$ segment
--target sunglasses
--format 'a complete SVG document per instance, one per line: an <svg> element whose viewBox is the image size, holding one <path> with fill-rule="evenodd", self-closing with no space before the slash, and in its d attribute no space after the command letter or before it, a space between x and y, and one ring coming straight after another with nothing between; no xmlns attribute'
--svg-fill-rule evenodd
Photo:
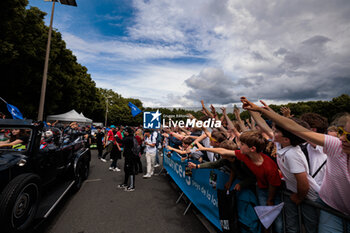
<svg viewBox="0 0 350 233"><path fill-rule="evenodd" d="M214 142L218 142L217 141L215 138L211 137L208 137L210 138L210 141Z"/></svg>
<svg viewBox="0 0 350 233"><path fill-rule="evenodd" d="M345 133L345 137L346 141L350 143L350 132L345 131L342 127L338 127L338 132L337 130L338 137L340 137L344 135Z"/></svg>

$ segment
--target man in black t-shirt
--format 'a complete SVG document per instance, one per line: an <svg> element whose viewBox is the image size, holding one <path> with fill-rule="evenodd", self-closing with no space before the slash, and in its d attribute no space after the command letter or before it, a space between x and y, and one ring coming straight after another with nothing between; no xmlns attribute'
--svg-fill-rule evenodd
<svg viewBox="0 0 350 233"><path fill-rule="evenodd" d="M99 160L102 156L103 148L103 142L104 134L101 130L101 127L97 127L96 140L97 141L96 144L97 144L98 156Z"/></svg>
<svg viewBox="0 0 350 233"><path fill-rule="evenodd" d="M134 144L133 141L134 133L132 129L128 127L129 128L126 128L124 133L125 137L121 140L117 137L117 141L122 143L122 145L124 148L124 153L123 153L125 161L124 164L124 170L125 174L124 181L122 184L118 185L119 188L125 188L125 191L129 191L130 192L135 190L135 163L136 161L135 156L132 150ZM128 185L129 178L130 176L130 185Z"/></svg>

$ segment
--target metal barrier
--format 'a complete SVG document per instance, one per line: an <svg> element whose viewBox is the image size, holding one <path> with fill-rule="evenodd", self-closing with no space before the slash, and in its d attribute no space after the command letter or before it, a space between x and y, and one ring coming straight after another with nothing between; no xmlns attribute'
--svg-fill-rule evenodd
<svg viewBox="0 0 350 233"><path fill-rule="evenodd" d="M350 226L350 216L345 215L338 211L332 208L324 206L323 205L313 201L305 199L302 203L306 205L310 206L318 210L318 218L321 210L333 215L334 215L342 219L343 227L343 232L347 232L349 230L350 232L350 229L348 229L348 223ZM302 225L303 223L301 213L301 204L296 207L298 208L299 228L299 229L303 229ZM281 194L281 200L284 201L284 198L289 198L289 196L293 193L287 190L283 190ZM285 233L286 231L285 227L286 219L285 214L283 209L283 229Z"/></svg>

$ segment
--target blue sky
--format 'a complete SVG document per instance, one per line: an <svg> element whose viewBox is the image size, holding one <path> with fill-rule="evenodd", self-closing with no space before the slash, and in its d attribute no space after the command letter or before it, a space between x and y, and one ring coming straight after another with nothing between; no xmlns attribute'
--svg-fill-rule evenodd
<svg viewBox="0 0 350 233"><path fill-rule="evenodd" d="M141 98L145 106L181 106L185 107L198 105L200 100L219 105L228 105L238 102L240 96L244 95L253 100L263 99L271 103L281 103L304 100L326 100L344 93L350 94L350 42L350 2L346 0L305 0L266 0L257 1L249 0L180 0L176 1L164 0L77 0L78 8L56 4L54 20L54 28L61 32L68 48L77 56L78 62L87 67L98 87L111 89L125 97ZM49 13L46 19L48 25L52 3L41 0L29 0L29 4Z"/></svg>

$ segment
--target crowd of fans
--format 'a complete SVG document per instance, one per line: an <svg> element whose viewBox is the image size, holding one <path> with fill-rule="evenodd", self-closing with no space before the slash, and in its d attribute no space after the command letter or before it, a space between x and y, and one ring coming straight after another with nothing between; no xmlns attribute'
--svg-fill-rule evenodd
<svg viewBox="0 0 350 233"><path fill-rule="evenodd" d="M162 152L161 147L177 152L190 169L216 168L226 166L230 171L230 178L224 187L229 190L236 179L233 189L239 192L244 189L250 189L255 192L259 205L272 206L284 202L284 210L286 221L282 221L282 215L278 216L271 228L265 231L282 232L284 227L287 232L301 232L299 226L303 226L305 232L343 232L345 228L350 233L350 200L347 196L350 192L350 114L344 114L329 125L327 119L315 113L306 113L298 118L294 117L288 108L281 108L281 114L275 112L265 103L261 101L262 107L257 106L246 98L242 97L243 108L250 113L251 118L245 122L240 119L240 109L234 108L236 120L232 121L228 116L225 108L221 108L222 112L221 120L213 106L207 109L202 100L202 111L204 115L200 120L204 121L210 118L220 120L222 124L221 128L173 127L163 127L157 130L144 129L140 127L117 127L112 125L108 128L95 127L92 133L89 127L79 127L75 121L65 128L58 129L53 125L48 125L43 138L43 143L52 141L55 135L69 135L71 141L80 136L84 137L87 147L93 142L97 145L98 157L102 162L106 162L108 154L111 162L109 170L119 172L118 161L124 157L124 182L117 186L128 191L135 191L135 175L144 173L141 158L144 154L146 161L146 171L142 178L151 178L154 172L155 167L159 166L159 156ZM21 134L14 129L0 144L22 142L26 140ZM309 203L316 203L323 207L321 211ZM189 118L196 120L193 116L189 114Z"/></svg>
<svg viewBox="0 0 350 233"><path fill-rule="evenodd" d="M178 128L164 129L164 136L168 138L168 149L176 152L185 159L197 160L201 163L188 162L188 166L193 169L217 167L227 165L231 171L230 179L226 185L227 190L231 186L234 179L240 180L233 188L238 191L249 188L255 190L259 205L275 205L281 203L281 193L287 194L283 199L286 219L284 227L281 215L276 219L271 230L282 233L285 226L286 232L302 232L299 226L303 226L305 232L344 232L344 228L350 233L350 200L347 196L350 191L350 114L345 114L337 119L329 127L327 119L315 113L307 113L298 118L292 116L289 108L281 108L282 116L274 111L262 101L263 106L259 107L242 96L243 108L249 111L251 117L251 121L243 122L240 118L238 109L234 110L237 121L231 121L226 113L226 109L222 108L222 128L204 129L193 128L189 131ZM202 112L207 116L201 120L209 118L219 118L213 105L210 112L202 102L203 106ZM325 208L320 211L309 203L317 203ZM332 209L332 213L324 209ZM264 119L262 115L269 120Z"/></svg>

